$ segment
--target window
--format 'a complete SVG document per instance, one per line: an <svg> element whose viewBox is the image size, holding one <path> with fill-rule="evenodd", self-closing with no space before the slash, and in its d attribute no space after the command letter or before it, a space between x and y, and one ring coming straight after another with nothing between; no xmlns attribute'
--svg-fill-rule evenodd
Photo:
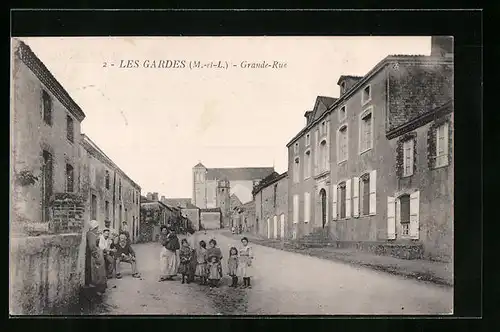
<svg viewBox="0 0 500 332"><path fill-rule="evenodd" d="M436 128L436 159L435 166L438 167L447 166L448 164L448 123L444 123Z"/></svg>
<svg viewBox="0 0 500 332"><path fill-rule="evenodd" d="M119 208L118 214L119 216L119 226L121 229L122 225L122 206L120 203Z"/></svg>
<svg viewBox="0 0 500 332"><path fill-rule="evenodd" d="M311 166L312 162L311 157L311 150L309 150L305 152L305 161L304 170L304 179L306 179L310 177L311 175Z"/></svg>
<svg viewBox="0 0 500 332"><path fill-rule="evenodd" d="M359 140L360 144L360 154L372 148L373 146L373 140L372 138L373 130L372 111L367 112L363 113L360 119L360 136Z"/></svg>
<svg viewBox="0 0 500 332"><path fill-rule="evenodd" d="M344 107L341 107L338 113L338 121L341 122L345 120L346 118L346 106L342 106Z"/></svg>
<svg viewBox="0 0 500 332"><path fill-rule="evenodd" d="M321 124L320 129L319 127L320 135L321 136L326 135L327 133L327 128L326 123L324 120Z"/></svg>
<svg viewBox="0 0 500 332"><path fill-rule="evenodd" d="M348 156L348 130L346 124L339 129L338 134L338 161L339 163L347 160Z"/></svg>
<svg viewBox="0 0 500 332"><path fill-rule="evenodd" d="M343 94L346 92L346 83L344 82L342 82L340 86L340 93Z"/></svg>
<svg viewBox="0 0 500 332"><path fill-rule="evenodd" d="M408 195L404 195L399 198L399 203L400 207L399 211L399 215L401 226L401 233L404 237L409 235L410 215L410 196Z"/></svg>
<svg viewBox="0 0 500 332"><path fill-rule="evenodd" d="M371 100L371 89L370 85L369 85L365 87L362 92L362 104L364 104Z"/></svg>
<svg viewBox="0 0 500 332"><path fill-rule="evenodd" d="M346 216L346 183L344 182L340 184L339 185L339 193L338 195L340 203L340 218L345 220Z"/></svg>
<svg viewBox="0 0 500 332"><path fill-rule="evenodd" d="M67 138L70 142L74 142L74 126L73 119L71 116L67 115L66 119L67 124L66 129L67 127Z"/></svg>
<svg viewBox="0 0 500 332"><path fill-rule="evenodd" d="M118 194L119 199L123 198L122 197L122 186L121 179L119 179L119 183Z"/></svg>
<svg viewBox="0 0 500 332"><path fill-rule="evenodd" d="M298 154L299 148L299 143L295 143L294 146L294 154Z"/></svg>
<svg viewBox="0 0 500 332"><path fill-rule="evenodd" d="M294 161L294 171L293 178L295 183L299 182L300 181L299 179L300 173L299 175L300 167L300 163L299 158L296 158Z"/></svg>
<svg viewBox="0 0 500 332"><path fill-rule="evenodd" d="M42 186L42 222L48 222L50 217L50 202L52 194L53 184L53 165L52 154L45 150L42 153L43 158L41 182Z"/></svg>
<svg viewBox="0 0 500 332"><path fill-rule="evenodd" d="M361 213L364 217L370 214L370 178L369 174L365 174L365 175L361 177L361 181L360 185L361 191L362 209Z"/></svg>
<svg viewBox="0 0 500 332"><path fill-rule="evenodd" d="M96 185L96 170L94 166L92 165L90 165L90 173L91 181L91 185L94 186Z"/></svg>
<svg viewBox="0 0 500 332"><path fill-rule="evenodd" d="M329 170L328 169L328 145L326 139L325 139L321 141L320 146L320 150L319 148L320 154L320 170L323 171Z"/></svg>
<svg viewBox="0 0 500 332"><path fill-rule="evenodd" d="M408 140L404 142L403 143L403 176L410 176L413 174L414 164L414 140Z"/></svg>
<svg viewBox="0 0 500 332"><path fill-rule="evenodd" d="M42 107L43 119L46 124L51 126L52 124L52 100L49 94L44 90L42 92Z"/></svg>
<svg viewBox="0 0 500 332"><path fill-rule="evenodd" d="M311 193L307 192L305 193L304 194L304 222L307 223L310 221L310 211L311 207L310 194Z"/></svg>
<svg viewBox="0 0 500 332"><path fill-rule="evenodd" d="M106 170L105 173L105 185L106 189L110 189L110 175L108 170Z"/></svg>
<svg viewBox="0 0 500 332"><path fill-rule="evenodd" d="M309 132L306 136L305 143L306 146L309 146L310 144L310 135Z"/></svg>
<svg viewBox="0 0 500 332"><path fill-rule="evenodd" d="M105 216L106 220L110 220L110 214L109 205L109 201L105 201Z"/></svg>
<svg viewBox="0 0 500 332"><path fill-rule="evenodd" d="M69 165L71 164L66 164L66 191L69 192L73 192L74 190L74 171L73 166Z"/></svg>
<svg viewBox="0 0 500 332"><path fill-rule="evenodd" d="M299 197L298 195L294 195L293 198L293 223L298 223L299 215Z"/></svg>
<svg viewBox="0 0 500 332"><path fill-rule="evenodd" d="M97 220L97 198L96 196L92 194L91 197L91 219L93 220Z"/></svg>
<svg viewBox="0 0 500 332"><path fill-rule="evenodd" d="M128 211L128 210L126 207L125 210L124 221L127 221Z"/></svg>
<svg viewBox="0 0 500 332"><path fill-rule="evenodd" d="M278 185L276 184L275 183L273 190L274 190L273 195L273 205L276 209L277 197L277 189Z"/></svg>

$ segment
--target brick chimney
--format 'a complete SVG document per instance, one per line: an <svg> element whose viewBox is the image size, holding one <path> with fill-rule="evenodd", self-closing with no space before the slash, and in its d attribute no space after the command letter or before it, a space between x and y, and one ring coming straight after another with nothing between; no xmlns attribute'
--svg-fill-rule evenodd
<svg viewBox="0 0 500 332"><path fill-rule="evenodd" d="M147 198L147 200L152 201L153 199L153 194L149 192L148 192L146 196Z"/></svg>
<svg viewBox="0 0 500 332"><path fill-rule="evenodd" d="M155 192L153 193L152 194L152 200L154 201L158 201L158 194L159 193Z"/></svg>

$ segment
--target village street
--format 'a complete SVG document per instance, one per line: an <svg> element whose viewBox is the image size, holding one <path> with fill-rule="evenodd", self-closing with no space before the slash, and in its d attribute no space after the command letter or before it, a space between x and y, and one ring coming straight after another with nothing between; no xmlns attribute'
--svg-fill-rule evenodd
<svg viewBox="0 0 500 332"><path fill-rule="evenodd" d="M158 258L160 247L157 243L135 244L143 279L133 279L125 269L123 280L109 280L109 289L103 299L103 303L93 310L92 314L122 315L127 314L194 315L245 315L314 314L326 315L345 314L443 314L452 313L453 293L452 288L404 278L364 268L283 251L253 244L255 259L255 275L252 279L252 289L233 289L228 286L230 281L227 276L223 279L220 288L212 290L197 284L181 285L181 280L158 282ZM210 232L206 235L198 234L199 240L215 237L225 256L223 270L227 271L225 263L230 245L240 247L239 241L227 237L217 232Z"/></svg>

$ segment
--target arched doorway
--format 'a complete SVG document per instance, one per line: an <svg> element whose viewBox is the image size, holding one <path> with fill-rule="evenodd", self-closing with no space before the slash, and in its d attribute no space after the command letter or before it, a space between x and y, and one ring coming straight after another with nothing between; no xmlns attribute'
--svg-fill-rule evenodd
<svg viewBox="0 0 500 332"><path fill-rule="evenodd" d="M320 190L321 208L322 226L324 228L326 224L327 219L326 216L326 191L324 188Z"/></svg>

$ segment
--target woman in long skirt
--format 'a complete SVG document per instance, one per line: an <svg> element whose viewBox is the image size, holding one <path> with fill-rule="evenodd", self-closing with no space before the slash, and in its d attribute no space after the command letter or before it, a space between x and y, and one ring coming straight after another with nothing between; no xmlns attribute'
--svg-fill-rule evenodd
<svg viewBox="0 0 500 332"><path fill-rule="evenodd" d="M219 281L222 277L222 268L221 261L223 257L220 248L216 247L217 243L215 239L210 239L209 244L210 248L207 251L207 261L208 277L210 288L217 287Z"/></svg>
<svg viewBox="0 0 500 332"><path fill-rule="evenodd" d="M178 257L177 252L180 248L180 244L178 238L173 230L167 235L166 234L166 239L164 243L165 250L162 255L163 270L161 271L162 277L159 281L168 280L172 280L173 277L177 275L178 265L179 267L179 261Z"/></svg>
<svg viewBox="0 0 500 332"><path fill-rule="evenodd" d="M107 287L107 278L103 250L99 248L98 243L99 239L98 232L99 223L95 220L91 220L90 223L89 229L86 235L86 256L85 254L86 262L86 284L91 287L95 288L97 295L102 295Z"/></svg>
<svg viewBox="0 0 500 332"><path fill-rule="evenodd" d="M245 237L241 238L242 246L239 251L238 277L239 276L243 278L243 284L242 288L251 288L250 278L253 276L253 266L252 262L254 258L252 247L248 245L248 239Z"/></svg>
<svg viewBox="0 0 500 332"><path fill-rule="evenodd" d="M163 281L167 279L168 278L167 271L167 250L165 246L166 246L168 239L167 241L168 230L167 226L163 225L162 225L160 229L160 234L159 241L161 245L160 256L160 277L159 281Z"/></svg>

